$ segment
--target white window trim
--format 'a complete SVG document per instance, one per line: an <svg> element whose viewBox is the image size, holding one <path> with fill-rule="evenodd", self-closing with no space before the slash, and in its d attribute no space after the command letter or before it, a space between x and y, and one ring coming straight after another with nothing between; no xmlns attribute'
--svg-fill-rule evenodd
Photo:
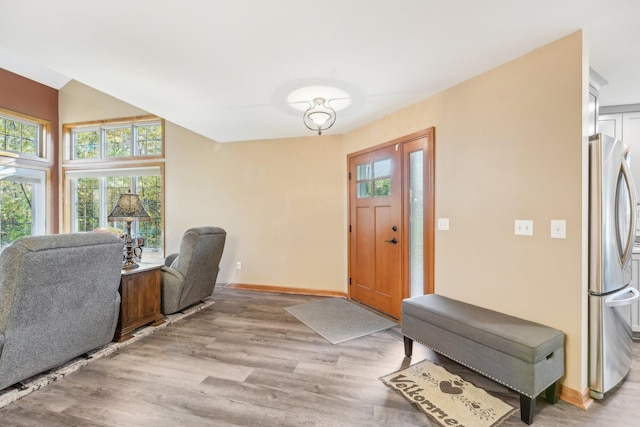
<svg viewBox="0 0 640 427"><path fill-rule="evenodd" d="M49 157L51 151L49 146L50 142L49 138L50 128L50 123L51 122L34 117L12 112L12 111L0 108L0 117L13 121L36 126L38 128L36 146L36 154L32 154L7 150L0 148L0 157L11 158L17 159L18 162L23 159L28 160L32 160L40 162L48 162L52 161Z"/></svg>
<svg viewBox="0 0 640 427"><path fill-rule="evenodd" d="M101 125L83 126L72 127L70 131L70 144L68 157L70 161L119 161L130 160L149 156L139 154L139 147L137 137L136 128L140 127L155 126L160 126L164 128L163 120L150 120L148 121L136 121ZM106 133L110 129L129 128L131 132L130 149L132 154L130 156L114 157L107 156ZM86 132L88 131L97 131L99 135L99 157L90 159L81 159L75 158L76 144L76 140L74 136L75 132ZM159 156L159 154L151 155L152 157Z"/></svg>

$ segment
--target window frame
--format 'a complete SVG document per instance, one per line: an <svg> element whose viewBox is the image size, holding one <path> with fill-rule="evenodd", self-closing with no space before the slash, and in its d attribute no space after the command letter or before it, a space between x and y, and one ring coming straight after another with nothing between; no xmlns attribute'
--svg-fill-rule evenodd
<svg viewBox="0 0 640 427"><path fill-rule="evenodd" d="M31 198L29 202L31 213L31 236L42 235L46 235L50 226L48 218L49 208L48 188L50 180L50 171L45 168L37 168L10 163L12 164L0 164L0 175L5 168L9 170L14 170L15 173L9 174L1 180L16 182L27 182L32 184L31 189ZM12 243L16 240L0 243L0 248ZM4 231L4 224L0 223L0 230Z"/></svg>
<svg viewBox="0 0 640 427"><path fill-rule="evenodd" d="M63 167L62 173L63 217L62 229L68 233L74 232L74 225L75 215L73 214L74 204L74 194L75 188L74 179L91 177L100 179L117 176L127 177L136 176L147 176L139 174L146 169L152 170L159 170L159 174L152 173L148 176L156 175L161 177L160 193L160 236L161 242L158 252L145 252L145 258L147 255L151 258L164 258L165 246L165 183L164 162L147 162L145 163L129 163L121 165L111 165L108 167ZM106 188L100 187L101 197L100 204L107 210L102 210L99 227L103 227L108 225L106 219L109 213L105 204ZM138 225L132 224L133 228Z"/></svg>
<svg viewBox="0 0 640 427"><path fill-rule="evenodd" d="M0 116L8 119L26 124L35 125L39 127L36 154L32 154L7 150L0 147L0 158L18 159L50 164L52 163L50 145L51 125L49 121L32 116L1 108L0 109Z"/></svg>
<svg viewBox="0 0 640 427"><path fill-rule="evenodd" d="M72 165L70 164L105 163L159 159L164 159L165 151L165 120L156 116L149 115L145 116L141 116L94 121L71 123L62 125L63 154L62 158L63 164ZM161 140L162 142L161 153L152 155L136 155L138 150L135 135L135 128L145 124L153 124L158 123L162 129ZM114 128L127 127L132 128L131 151L132 155L128 156L107 157L105 138L106 131ZM83 130L98 130L99 134L99 157L79 159L73 158L75 145L73 139L73 132L80 129Z"/></svg>
<svg viewBox="0 0 640 427"><path fill-rule="evenodd" d="M1 168L15 169L19 173L15 174L23 177L36 176L39 181L32 190L31 209L32 220L31 235L41 235L50 233L54 226L52 216L54 212L52 200L52 181L54 173L54 162L51 157L53 152L52 144L51 121L0 107L0 115L4 118L22 123L39 126L36 154L24 153L0 149L0 164Z"/></svg>
<svg viewBox="0 0 640 427"><path fill-rule="evenodd" d="M356 179L355 183L356 187L356 199L378 198L391 196L390 180L392 175L390 159L386 158L370 161L356 165ZM377 175L376 165L384 162L389 162L389 169L388 173ZM380 187L376 184L383 181L390 183L385 187L389 190L378 195L378 190ZM364 178L359 175L360 167L364 167ZM365 195L361 195L361 185L364 184L366 193Z"/></svg>
<svg viewBox="0 0 640 427"><path fill-rule="evenodd" d="M61 171L61 205L62 217L61 226L62 232L70 233L73 228L72 218L74 218L72 211L74 209L73 202L71 179L83 173L88 173L94 176L109 176L109 172L129 176L124 171L128 169L133 170L148 168L159 168L161 180L160 187L160 237L161 241L158 253L145 252L145 257L154 258L163 258L165 251L165 197L166 179L164 165L165 145L165 121L157 116L148 115L123 118L62 124ZM87 159L71 159L73 146L72 132L79 129L100 129L102 133L107 128L131 126L132 130L137 126L146 123L158 123L161 127L161 153L154 155L137 155L122 157L105 157L105 145L100 141L100 157Z"/></svg>

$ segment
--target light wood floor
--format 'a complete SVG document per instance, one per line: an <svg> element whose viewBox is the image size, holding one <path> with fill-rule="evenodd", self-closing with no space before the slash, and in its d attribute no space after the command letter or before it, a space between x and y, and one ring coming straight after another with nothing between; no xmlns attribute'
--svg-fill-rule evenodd
<svg viewBox="0 0 640 427"><path fill-rule="evenodd" d="M518 408L520 403L515 393L439 356L415 342L413 360L405 359L399 327L336 345L330 344L286 312L283 308L317 298L313 297L223 289L215 289L215 304L85 367L1 409L0 422L2 426L325 426L429 426L436 425L401 396L384 385L378 378L426 358L434 361ZM588 412L561 401L551 406L539 398L533 426L640 426L640 344L636 342L634 366L625 383L607 399L595 402ZM517 411L501 426L524 426Z"/></svg>

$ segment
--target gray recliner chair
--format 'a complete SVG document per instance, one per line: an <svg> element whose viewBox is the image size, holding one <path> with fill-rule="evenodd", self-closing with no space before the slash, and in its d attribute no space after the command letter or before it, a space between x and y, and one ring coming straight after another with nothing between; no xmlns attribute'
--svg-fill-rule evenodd
<svg viewBox="0 0 640 427"><path fill-rule="evenodd" d="M119 316L120 296L118 291L121 277L123 241L112 235L96 233L79 233L20 238L0 253L0 390L65 363L85 353L103 346L112 340Z"/></svg>
<svg viewBox="0 0 640 427"><path fill-rule="evenodd" d="M224 229L217 227L200 227L188 229L182 237L179 253L170 255L165 259L165 264L161 272L162 313L166 315L174 313L198 302L212 295L215 285L226 238L226 233Z"/></svg>

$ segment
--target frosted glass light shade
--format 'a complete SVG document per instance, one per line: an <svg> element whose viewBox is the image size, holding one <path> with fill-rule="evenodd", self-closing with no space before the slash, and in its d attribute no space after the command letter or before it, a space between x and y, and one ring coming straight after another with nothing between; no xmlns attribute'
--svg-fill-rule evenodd
<svg viewBox="0 0 640 427"><path fill-rule="evenodd" d="M335 123L336 117L336 113L328 104L324 98L315 98L313 101L313 105L304 113L303 120L306 127L311 130L316 131L321 135L322 131L330 128Z"/></svg>

